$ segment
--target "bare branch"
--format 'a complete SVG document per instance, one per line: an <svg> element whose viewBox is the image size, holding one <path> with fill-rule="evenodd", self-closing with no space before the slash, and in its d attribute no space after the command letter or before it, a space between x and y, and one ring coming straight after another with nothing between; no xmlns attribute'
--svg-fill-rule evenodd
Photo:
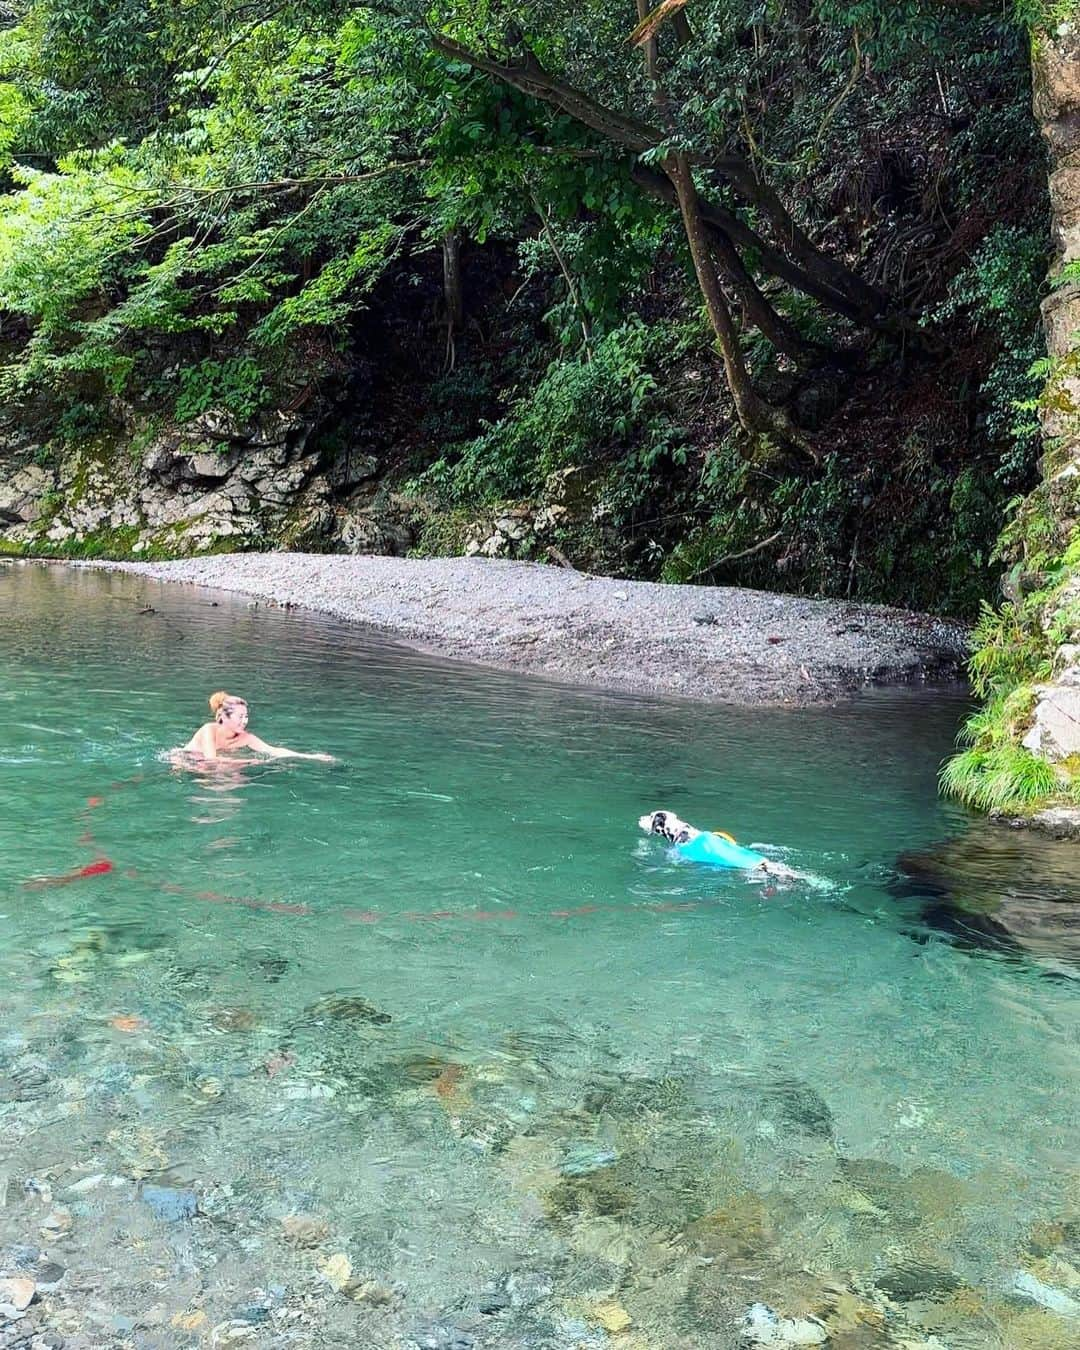
<svg viewBox="0 0 1080 1350"><path fill-rule="evenodd" d="M781 530L760 541L756 544L743 550L729 554L715 560L703 568L690 575L686 580L690 582L696 581L712 573L720 566L757 554L776 542L782 537L783 531Z"/></svg>
<svg viewBox="0 0 1080 1350"><path fill-rule="evenodd" d="M724 232L738 246L754 249L765 271L814 299L830 310L856 322L865 322L865 311L815 273L793 262L749 227L734 213L708 199L702 198L700 204L702 218L711 229ZM630 172L633 180L647 192L677 206L675 191L665 176L642 165L635 165Z"/></svg>
<svg viewBox="0 0 1080 1350"><path fill-rule="evenodd" d="M661 27L684 8L689 0L662 0L651 12L644 16L629 36L628 41L630 45L637 46L655 39Z"/></svg>

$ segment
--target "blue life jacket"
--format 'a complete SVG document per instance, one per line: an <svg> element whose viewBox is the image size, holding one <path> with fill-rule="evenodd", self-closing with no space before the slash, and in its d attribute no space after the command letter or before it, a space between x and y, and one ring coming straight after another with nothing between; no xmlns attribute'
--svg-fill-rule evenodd
<svg viewBox="0 0 1080 1350"><path fill-rule="evenodd" d="M755 869L767 861L764 856L741 846L717 834L702 832L687 842L674 845L676 852L682 857L694 862L715 866L737 869Z"/></svg>

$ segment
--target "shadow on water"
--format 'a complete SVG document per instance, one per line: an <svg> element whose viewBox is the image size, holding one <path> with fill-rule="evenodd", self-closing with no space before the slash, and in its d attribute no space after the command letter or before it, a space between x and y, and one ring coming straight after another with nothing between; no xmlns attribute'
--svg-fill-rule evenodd
<svg viewBox="0 0 1080 1350"><path fill-rule="evenodd" d="M943 933L958 946L1053 964L1061 972L1080 976L1080 880L1076 844L980 821L959 836L924 851L904 853L899 860L899 873L889 887L895 897L920 904L920 924L929 932Z"/></svg>

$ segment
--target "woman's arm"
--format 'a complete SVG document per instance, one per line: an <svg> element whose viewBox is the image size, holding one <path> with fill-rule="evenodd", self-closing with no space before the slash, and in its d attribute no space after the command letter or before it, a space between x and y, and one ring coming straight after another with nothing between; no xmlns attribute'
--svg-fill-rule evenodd
<svg viewBox="0 0 1080 1350"><path fill-rule="evenodd" d="M332 761L334 757L323 753L309 753L299 752L286 748L273 746L263 741L252 733L246 733L245 745L258 753L262 753L274 758L283 758L288 757L324 761Z"/></svg>

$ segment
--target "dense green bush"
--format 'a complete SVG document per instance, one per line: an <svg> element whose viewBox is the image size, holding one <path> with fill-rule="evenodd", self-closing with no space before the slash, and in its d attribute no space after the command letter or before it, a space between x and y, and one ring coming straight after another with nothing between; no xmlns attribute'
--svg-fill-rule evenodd
<svg viewBox="0 0 1080 1350"><path fill-rule="evenodd" d="M449 503L483 503L536 494L553 472L569 466L587 464L622 452L632 445L670 447L671 426L663 411L663 395L654 370L661 353L670 349L673 333L671 325L648 326L636 318L615 329L575 357L552 362L531 390L518 390L505 416L434 463L415 484L416 492L441 494ZM635 452L634 465L648 471L652 462L649 449Z"/></svg>
<svg viewBox="0 0 1080 1350"><path fill-rule="evenodd" d="M1039 427L1034 411L1041 383L1039 361L1045 357L1045 347L1037 317L1039 299L1044 287L1049 243L1045 221L1035 230L1012 225L996 225L973 253L969 264L952 280L946 300L934 311L937 321L946 321L965 311L972 323L971 336L977 340L989 334L997 351L981 384L981 404L986 433L993 442L1007 447L994 474L1006 488L1029 480L1039 446Z"/></svg>

